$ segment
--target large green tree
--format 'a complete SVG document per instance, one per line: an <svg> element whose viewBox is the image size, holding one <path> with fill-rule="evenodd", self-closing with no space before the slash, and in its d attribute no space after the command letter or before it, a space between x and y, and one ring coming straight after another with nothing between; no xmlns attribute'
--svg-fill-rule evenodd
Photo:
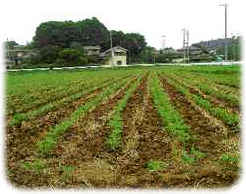
<svg viewBox="0 0 246 194"><path fill-rule="evenodd" d="M69 48L72 42L76 42L84 46L89 45L97 45L104 46L104 45L108 38L108 33L107 29L97 18L93 17L92 19L86 19L81 21L75 22L69 21L61 22L55 21L51 21L40 24L36 30L36 33L34 39L37 47L40 48L50 45L58 46L64 48Z"/></svg>
<svg viewBox="0 0 246 194"><path fill-rule="evenodd" d="M101 51L105 51L105 50L110 48L110 33L104 25L97 18L93 17L93 18L80 21L77 22L69 21L62 22L58 21L51 21L40 24L36 29L36 33L33 39L33 45L40 50L41 58L46 62L52 62L52 56L57 58L59 57L58 52L63 49L67 48L76 49L83 51L82 47L89 45L97 45L101 46ZM144 36L138 33L123 33L122 31L118 31L112 30L111 33L112 34L113 46L120 45L128 50L128 59L130 59L130 62L136 62L141 61L140 57L140 53L143 51L147 44L145 40ZM51 48L52 52L48 52L47 48ZM54 61L56 60L54 57Z"/></svg>

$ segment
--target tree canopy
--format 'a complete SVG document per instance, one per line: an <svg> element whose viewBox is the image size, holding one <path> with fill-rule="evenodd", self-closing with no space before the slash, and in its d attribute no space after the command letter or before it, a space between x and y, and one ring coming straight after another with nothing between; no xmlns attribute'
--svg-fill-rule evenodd
<svg viewBox="0 0 246 194"><path fill-rule="evenodd" d="M108 38L108 30L97 18L93 17L92 19L86 19L78 22L68 21L63 22L59 21L51 21L40 24L36 29L36 33L34 39L35 44L36 42L36 47L40 48L52 45L57 46L64 48L70 48L71 44L77 42L83 46L90 45L97 45L104 46L104 45Z"/></svg>
<svg viewBox="0 0 246 194"><path fill-rule="evenodd" d="M69 48L81 48L88 45L93 46L98 45L101 47L101 51L105 51L105 50L110 48L110 31L106 28L104 24L100 22L97 18L93 17L93 18L80 21L76 22L70 21L63 21L65 22L57 21L53 21L45 22L39 25L36 30L36 33L33 39L34 40L33 45L37 48L43 50L47 50L46 48L58 48L62 49ZM138 33L123 33L122 31L118 31L112 30L111 33L112 34L113 46L122 46L128 50L128 54L131 58L133 62L137 60L140 54L147 44L144 36ZM58 53L60 49L56 49ZM50 56L48 60L50 62ZM51 54L54 56L59 56L55 55Z"/></svg>

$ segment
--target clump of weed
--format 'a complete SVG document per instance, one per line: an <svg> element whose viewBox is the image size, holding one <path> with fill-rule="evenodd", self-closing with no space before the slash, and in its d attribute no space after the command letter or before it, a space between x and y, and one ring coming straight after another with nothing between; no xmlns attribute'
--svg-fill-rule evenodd
<svg viewBox="0 0 246 194"><path fill-rule="evenodd" d="M191 164L195 162L195 158L187 153L186 151L183 151L182 156L182 161L186 163Z"/></svg>
<svg viewBox="0 0 246 194"><path fill-rule="evenodd" d="M66 180L71 177L72 173L75 169L75 167L71 166L60 166L60 170L62 171L62 179L65 180Z"/></svg>
<svg viewBox="0 0 246 194"><path fill-rule="evenodd" d="M239 161L239 156L238 155L234 155L227 153L223 154L222 154L220 158L220 161L223 162L233 164L237 164Z"/></svg>
<svg viewBox="0 0 246 194"><path fill-rule="evenodd" d="M190 152L193 156L194 154L195 159L198 160L203 158L207 155L206 154L201 152L193 147L192 147Z"/></svg>
<svg viewBox="0 0 246 194"><path fill-rule="evenodd" d="M46 166L45 162L44 162L39 159L34 160L36 161L30 162L24 162L23 164L23 168L27 170L35 172L39 174L40 174L43 169L47 167Z"/></svg>
<svg viewBox="0 0 246 194"><path fill-rule="evenodd" d="M191 152L183 151L182 154L182 160L186 163L191 164L199 160L200 159L204 158L207 155L203 153L193 147L192 147L190 151Z"/></svg>
<svg viewBox="0 0 246 194"><path fill-rule="evenodd" d="M164 162L160 161L156 161L150 160L152 161L147 162L145 165L146 168L151 171L159 171L165 169L168 165Z"/></svg>
<svg viewBox="0 0 246 194"><path fill-rule="evenodd" d="M21 124L21 122L28 119L26 115L24 114L22 114L18 113L14 115L10 123L10 126L15 126Z"/></svg>

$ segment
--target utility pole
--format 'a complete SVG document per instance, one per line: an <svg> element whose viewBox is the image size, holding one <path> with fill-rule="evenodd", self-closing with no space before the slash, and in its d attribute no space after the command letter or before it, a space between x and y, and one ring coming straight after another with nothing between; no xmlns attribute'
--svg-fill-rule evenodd
<svg viewBox="0 0 246 194"><path fill-rule="evenodd" d="M186 31L187 40L186 45L187 43L187 50L186 48L187 52L187 63L189 63L189 30Z"/></svg>
<svg viewBox="0 0 246 194"><path fill-rule="evenodd" d="M9 59L10 58L9 51L9 42L7 37L7 44L6 42L7 46L7 58Z"/></svg>
<svg viewBox="0 0 246 194"><path fill-rule="evenodd" d="M184 57L184 63L186 59L185 45L186 40L185 37L185 29L186 28L182 29L183 33L183 46L184 52L183 55L184 53L183 59Z"/></svg>
<svg viewBox="0 0 246 194"><path fill-rule="evenodd" d="M223 6L225 9L225 52L224 50L225 54L225 61L229 60L228 59L228 48L227 33L227 10L228 4L224 3L226 4L221 4L218 6Z"/></svg>
<svg viewBox="0 0 246 194"><path fill-rule="evenodd" d="M164 52L165 47L165 43L166 39L165 41L166 36L164 35L162 35L162 48Z"/></svg>
<svg viewBox="0 0 246 194"><path fill-rule="evenodd" d="M112 47L112 38L111 29L110 32L110 45L111 51L111 55L112 59L111 57L112 61L112 65L114 65L113 56L114 58L114 53Z"/></svg>
<svg viewBox="0 0 246 194"><path fill-rule="evenodd" d="M190 63L189 62L189 30L188 30L184 28L183 30L182 28L183 34L183 42L184 56L184 62Z"/></svg>

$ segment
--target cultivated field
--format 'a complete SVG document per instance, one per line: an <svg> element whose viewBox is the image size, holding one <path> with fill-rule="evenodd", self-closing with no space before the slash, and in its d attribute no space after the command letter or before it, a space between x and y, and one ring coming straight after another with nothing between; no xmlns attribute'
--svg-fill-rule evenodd
<svg viewBox="0 0 246 194"><path fill-rule="evenodd" d="M19 187L86 188L90 187L103 188L214 188L228 187L235 183L240 177L240 119L241 115L240 104L240 66L203 66L177 67L167 66L163 67L129 68L121 69L75 70L64 70L36 72L9 72L6 76L6 175L11 184Z"/></svg>

